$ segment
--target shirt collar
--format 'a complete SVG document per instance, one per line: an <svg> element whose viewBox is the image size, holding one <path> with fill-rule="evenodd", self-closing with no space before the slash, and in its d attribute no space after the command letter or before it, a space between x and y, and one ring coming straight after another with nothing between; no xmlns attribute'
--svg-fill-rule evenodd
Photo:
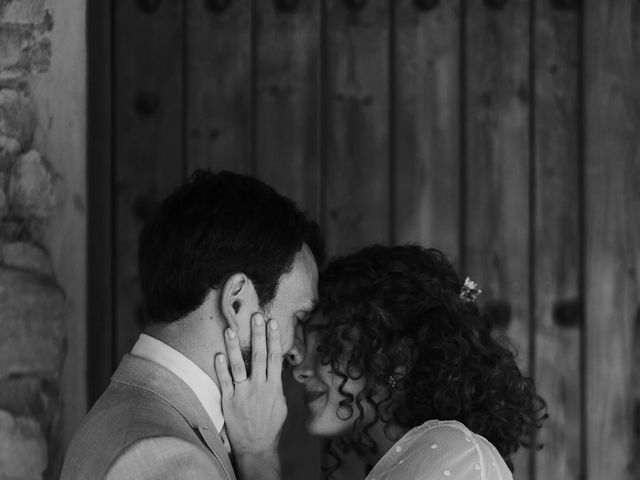
<svg viewBox="0 0 640 480"><path fill-rule="evenodd" d="M222 411L220 391L215 383L203 370L187 357L165 343L142 332L133 348L131 354L156 363L170 371L184 382L194 393L210 417L218 432L222 430L224 423Z"/></svg>

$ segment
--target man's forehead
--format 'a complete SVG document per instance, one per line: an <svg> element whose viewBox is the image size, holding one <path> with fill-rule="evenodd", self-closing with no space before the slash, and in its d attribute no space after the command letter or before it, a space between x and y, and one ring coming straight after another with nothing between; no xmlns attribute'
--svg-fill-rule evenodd
<svg viewBox="0 0 640 480"><path fill-rule="evenodd" d="M313 256L308 248L305 244L302 249L296 254L292 270L283 276L280 283L282 293L291 296L291 300L300 303L300 307L308 310L312 310L317 302L317 296L318 270Z"/></svg>
<svg viewBox="0 0 640 480"><path fill-rule="evenodd" d="M317 283L318 271L318 267L314 256L311 250L307 244L303 244L301 249L297 252L296 256L304 265L311 273Z"/></svg>
<svg viewBox="0 0 640 480"><path fill-rule="evenodd" d="M311 275L308 273L300 273L289 278L287 282L284 282L287 284L286 291L292 297L290 298L298 303L300 303L300 308L313 309L318 301L317 284L317 276Z"/></svg>

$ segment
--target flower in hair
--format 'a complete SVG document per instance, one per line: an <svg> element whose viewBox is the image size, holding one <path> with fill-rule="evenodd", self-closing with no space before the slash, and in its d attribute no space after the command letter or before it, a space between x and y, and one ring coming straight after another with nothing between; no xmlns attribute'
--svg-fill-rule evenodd
<svg viewBox="0 0 640 480"><path fill-rule="evenodd" d="M468 277L466 277L462 287L459 295L462 300L467 303L471 302L475 302L478 296L483 291L478 288L477 283L473 281Z"/></svg>

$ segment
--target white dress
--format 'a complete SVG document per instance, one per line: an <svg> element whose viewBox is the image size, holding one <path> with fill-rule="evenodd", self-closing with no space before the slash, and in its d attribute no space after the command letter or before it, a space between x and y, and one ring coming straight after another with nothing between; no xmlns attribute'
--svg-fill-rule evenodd
<svg viewBox="0 0 640 480"><path fill-rule="evenodd" d="M478 480L512 480L511 472L497 450L488 440L472 432L460 422L431 420L420 426L414 428L404 435L381 459L374 467L366 478L366 480Z"/></svg>

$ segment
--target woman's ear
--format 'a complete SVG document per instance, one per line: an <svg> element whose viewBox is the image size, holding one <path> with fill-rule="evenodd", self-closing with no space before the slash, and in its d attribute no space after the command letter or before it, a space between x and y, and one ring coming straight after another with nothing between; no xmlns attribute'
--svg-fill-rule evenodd
<svg viewBox="0 0 640 480"><path fill-rule="evenodd" d="M248 325L252 314L258 311L258 303L257 294L251 281L244 273L236 273L229 277L223 286L220 299L221 305L221 311L226 322L229 327L237 332L244 330L245 324Z"/></svg>

